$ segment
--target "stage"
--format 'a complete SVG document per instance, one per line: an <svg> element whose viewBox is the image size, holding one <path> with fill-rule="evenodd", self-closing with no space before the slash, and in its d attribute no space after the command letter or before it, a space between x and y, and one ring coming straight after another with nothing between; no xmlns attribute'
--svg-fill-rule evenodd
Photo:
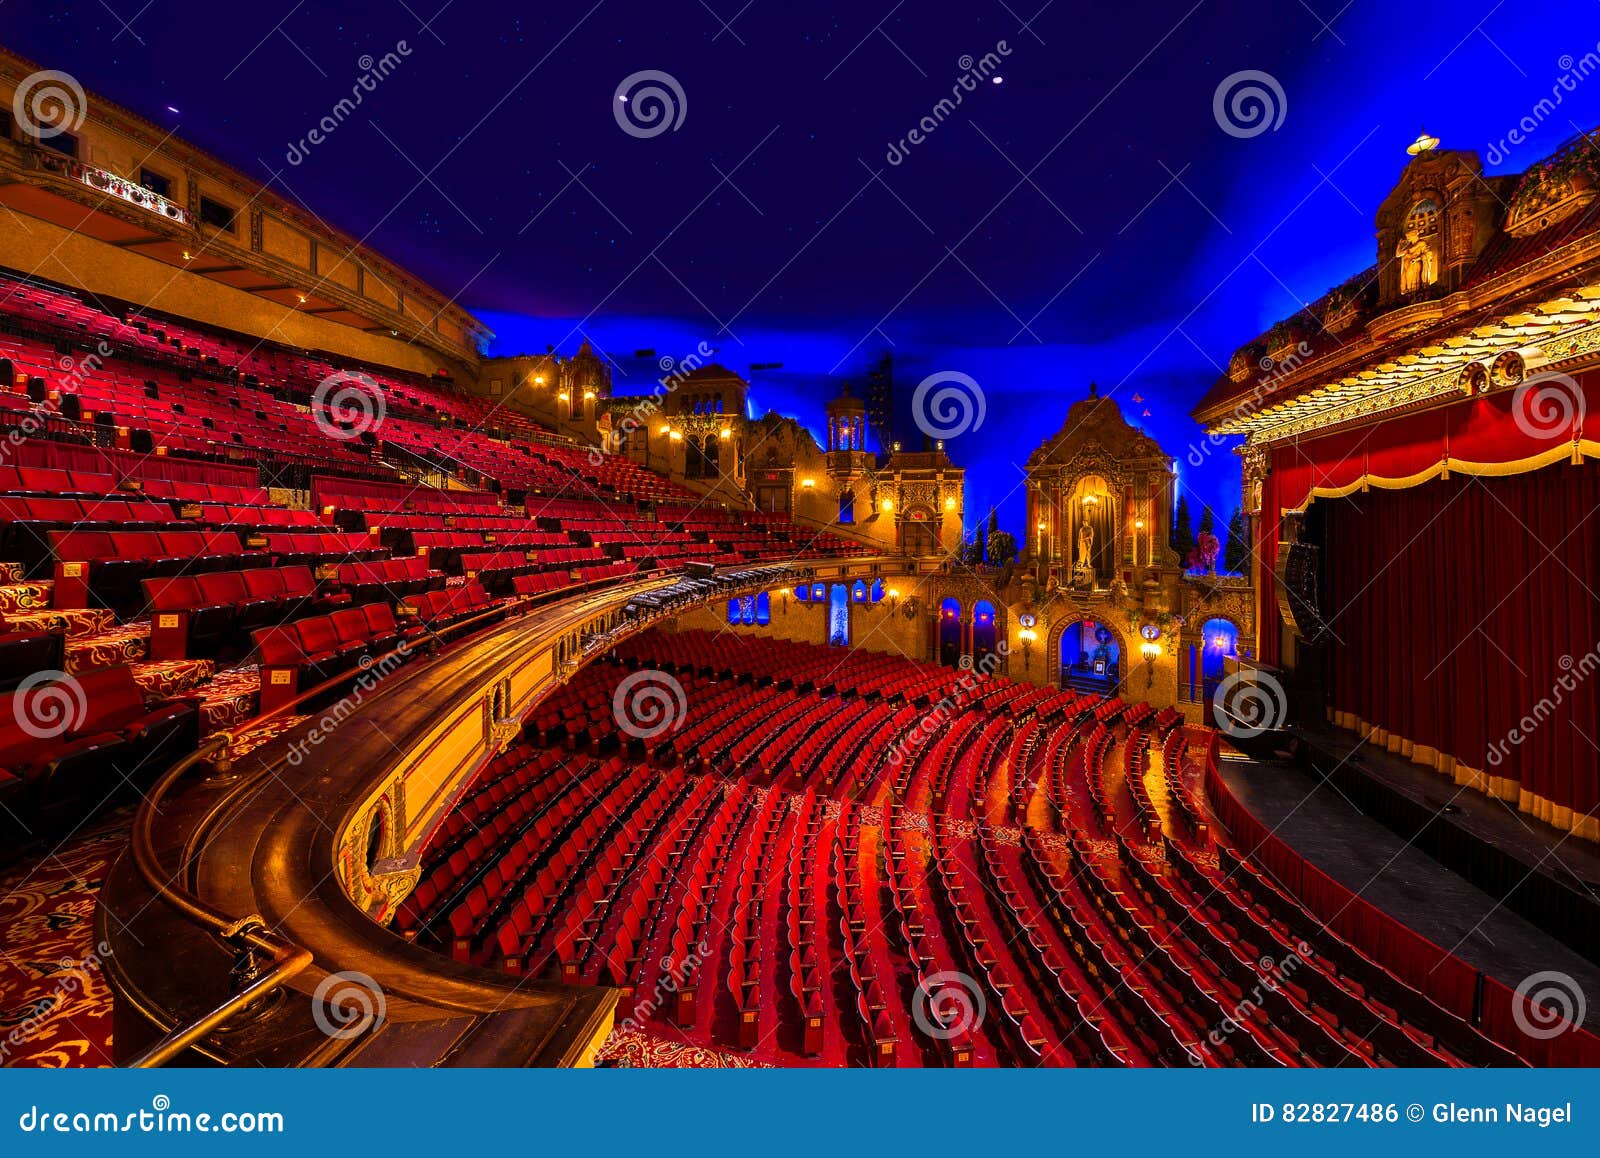
<svg viewBox="0 0 1600 1158"><path fill-rule="evenodd" d="M1401 758L1363 744L1353 733L1322 725L1298 730L1294 758L1280 761L1250 759L1225 747L1218 771L1240 803L1315 866L1464 961L1513 988L1534 973L1553 969L1571 975L1586 993L1600 993L1600 850L1471 790L1466 790Z"/></svg>

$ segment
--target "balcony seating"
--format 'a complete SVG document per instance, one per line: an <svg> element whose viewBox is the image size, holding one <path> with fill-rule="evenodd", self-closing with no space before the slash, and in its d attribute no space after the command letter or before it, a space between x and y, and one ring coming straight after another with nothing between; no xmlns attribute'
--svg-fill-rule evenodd
<svg viewBox="0 0 1600 1158"><path fill-rule="evenodd" d="M128 666L102 668L0 695L0 791L10 794L13 815L25 814L47 825L70 822L80 809L110 797L125 799L178 756L193 748L198 738L195 704L185 701L148 703Z"/></svg>
<svg viewBox="0 0 1600 1158"><path fill-rule="evenodd" d="M397 610L405 624L416 623L435 634L454 635L452 629L468 619L484 624L499 618L488 613L499 607L500 615L504 615L506 608L491 598L478 582L469 582L460 586L431 590L407 597L398 604Z"/></svg>
<svg viewBox="0 0 1600 1158"><path fill-rule="evenodd" d="M365 561L386 558L388 553L374 543L366 533L304 532L272 533L265 536L265 548L280 565L304 565L314 567L329 567L352 561Z"/></svg>
<svg viewBox="0 0 1600 1158"><path fill-rule="evenodd" d="M442 573L429 570L426 560L417 556L341 564L338 568L337 583L358 604L381 599L396 601L425 592L437 591L445 586L447 577Z"/></svg>
<svg viewBox="0 0 1600 1158"><path fill-rule="evenodd" d="M228 571L142 580L151 616L151 659L164 660L236 654L248 647L250 631L268 624L285 624L307 614L324 613L350 602L350 595L321 593L309 569L301 565L240 571Z"/></svg>
<svg viewBox="0 0 1600 1158"><path fill-rule="evenodd" d="M375 602L356 607L350 607L325 615L309 616L288 625L258 629L250 633L260 662L260 705L262 712L270 712L307 690L339 675L370 666L374 660L421 633L421 627L400 627L388 603Z"/></svg>
<svg viewBox="0 0 1600 1158"><path fill-rule="evenodd" d="M264 566L272 561L266 551L246 550L233 532L184 530L155 532L93 531L51 531L49 535L55 566L54 605L58 608L105 606L121 616L131 615L142 603L139 581L147 577Z"/></svg>

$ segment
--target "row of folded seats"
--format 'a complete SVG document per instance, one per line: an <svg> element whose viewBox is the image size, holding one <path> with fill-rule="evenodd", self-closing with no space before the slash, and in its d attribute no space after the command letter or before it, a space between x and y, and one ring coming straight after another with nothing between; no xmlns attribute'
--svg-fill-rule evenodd
<svg viewBox="0 0 1600 1158"><path fill-rule="evenodd" d="M471 552L460 554L459 564L465 576L480 580L487 589L498 595L508 594L517 589L516 582L519 577L537 573L551 573L560 577L562 583L581 583L633 574L638 570L634 564L615 560L597 548L571 548L554 550L528 549Z"/></svg>
<svg viewBox="0 0 1600 1158"><path fill-rule="evenodd" d="M247 506L228 504L200 504L176 514L168 502L124 497L42 497L0 494L0 559L22 564L26 577L35 578L47 574L52 557L51 532L226 530L252 537L293 528L313 529L318 526L310 512L267 506Z"/></svg>
<svg viewBox="0 0 1600 1158"><path fill-rule="evenodd" d="M471 618L477 627L480 616L484 625L494 618L488 614L496 607L496 602L476 580L462 585L429 591L408 597L400 607L406 616L435 634L450 634L450 629Z"/></svg>
<svg viewBox="0 0 1600 1158"><path fill-rule="evenodd" d="M262 567L273 563L273 556L265 550L247 549L235 533L226 531L74 531L50 531L51 553L56 561L53 600L55 608L110 607L120 618L136 614L142 603L141 581L147 577Z"/></svg>
<svg viewBox="0 0 1600 1158"><path fill-rule="evenodd" d="M309 616L288 624L257 629L251 633L260 664L260 712L268 713L297 697L300 692L360 668L370 668L373 663L424 632L421 626L401 627L388 603L375 602L341 609L330 614Z"/></svg>
<svg viewBox="0 0 1600 1158"><path fill-rule="evenodd" d="M406 557L352 562L339 565L337 577L338 584L357 604L383 599L394 600L438 590L446 585L447 579L444 573L430 570L426 557L412 555Z"/></svg>
<svg viewBox="0 0 1600 1158"><path fill-rule="evenodd" d="M129 666L98 668L58 682L35 682L0 696L0 852L17 847L23 839L75 825L87 809L131 798L198 742L198 709L194 700L148 700Z"/></svg>
<svg viewBox="0 0 1600 1158"><path fill-rule="evenodd" d="M50 531L50 552L55 561L53 603L56 608L107 607L124 619L139 612L145 602L139 584L146 578L276 566L317 566L382 558L382 549L371 548L368 536L331 533L288 533L242 538L234 531L210 529L158 531Z"/></svg>
<svg viewBox="0 0 1600 1158"><path fill-rule="evenodd" d="M37 497L0 494L0 559L21 564L28 579L46 574L52 557L51 533L71 531L151 531L192 529L193 524L177 517L167 503L122 497Z"/></svg>
<svg viewBox="0 0 1600 1158"><path fill-rule="evenodd" d="M493 603L476 582L445 591L446 577L426 570L424 559L410 558L339 565L335 579L320 582L308 566L296 565L149 578L141 581L151 616L151 657L158 660L236 656L248 650L255 628L284 625L303 617L379 601L402 604L403 613L415 614L429 627L450 624Z"/></svg>
<svg viewBox="0 0 1600 1158"><path fill-rule="evenodd" d="M0 465L0 493L52 497L73 497L117 495L184 502L234 504L259 506L270 503L268 492L262 488L220 484L185 482L153 478L120 480L110 473L55 468Z"/></svg>
<svg viewBox="0 0 1600 1158"><path fill-rule="evenodd" d="M215 657L243 652L250 645L250 632L262 626L287 623L308 614L324 613L352 602L350 593L322 593L310 569L304 565L148 578L141 581L151 615L150 657L155 660Z"/></svg>
<svg viewBox="0 0 1600 1158"><path fill-rule="evenodd" d="M490 597L479 583L471 582L453 587L433 589L404 597L395 607L384 601L349 603L349 593L330 597L348 604L337 609L249 631L260 666L260 711L268 712L321 683L360 669L365 671L389 654L396 665L406 658L403 648L425 636L441 639L497 621L508 610ZM387 662L379 674L387 674Z"/></svg>

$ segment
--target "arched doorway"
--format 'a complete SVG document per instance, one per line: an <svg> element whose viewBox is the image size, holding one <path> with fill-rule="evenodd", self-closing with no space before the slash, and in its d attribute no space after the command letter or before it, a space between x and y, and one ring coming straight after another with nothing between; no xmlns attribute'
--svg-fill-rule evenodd
<svg viewBox="0 0 1600 1158"><path fill-rule="evenodd" d="M1238 627L1230 620L1214 617L1204 623L1199 644L1190 644L1191 699L1209 704L1218 686L1225 677L1229 659L1237 660Z"/></svg>
<svg viewBox="0 0 1600 1158"><path fill-rule="evenodd" d="M953 667L958 666L962 653L962 628L961 617L962 609L959 600L952 597L943 600L940 606L938 629L938 659L941 664Z"/></svg>
<svg viewBox="0 0 1600 1158"><path fill-rule="evenodd" d="M850 642L850 589L842 583L831 585L829 597L829 645L847 647Z"/></svg>
<svg viewBox="0 0 1600 1158"><path fill-rule="evenodd" d="M982 665L995 653L997 628L995 608L992 603L986 600L979 600L974 604L972 633L973 659L975 665Z"/></svg>
<svg viewBox="0 0 1600 1158"><path fill-rule="evenodd" d="M1114 693L1119 685L1122 672L1122 651L1120 641L1115 631L1098 620L1084 619L1067 625L1061 634L1059 648L1060 670L1060 687L1109 695Z"/></svg>

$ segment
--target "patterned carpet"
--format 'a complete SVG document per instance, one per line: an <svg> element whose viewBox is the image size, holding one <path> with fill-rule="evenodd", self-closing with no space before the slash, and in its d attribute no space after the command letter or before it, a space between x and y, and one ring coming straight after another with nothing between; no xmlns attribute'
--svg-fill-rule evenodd
<svg viewBox="0 0 1600 1158"><path fill-rule="evenodd" d="M773 1068L765 1063L688 1043L668 1040L631 1029L618 1029L613 1031L596 1055L596 1065L623 1068Z"/></svg>
<svg viewBox="0 0 1600 1158"><path fill-rule="evenodd" d="M97 893L107 871L127 841L134 809L127 807L110 814L46 857L31 857L0 874L0 1066L61 1067L99 1067L111 1065L111 994L101 969L102 952L94 943L94 915Z"/></svg>

